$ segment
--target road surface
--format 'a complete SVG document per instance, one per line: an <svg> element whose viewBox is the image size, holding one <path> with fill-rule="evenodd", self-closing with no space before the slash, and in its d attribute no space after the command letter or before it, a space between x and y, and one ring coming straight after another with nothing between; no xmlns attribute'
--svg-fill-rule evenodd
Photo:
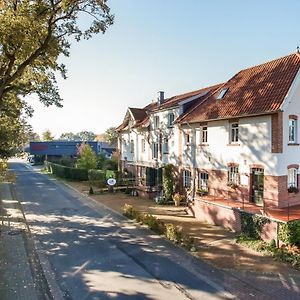
<svg viewBox="0 0 300 300"><path fill-rule="evenodd" d="M55 276L55 281L59 288L64 299L169 299L231 299L235 298L232 294L224 289L222 284L228 275L208 265L156 235L152 234L149 230L138 227L131 222L90 199L76 192L46 175L34 171L30 165L18 162L14 162L9 165L17 175L16 191L18 197L22 203L26 218L34 237L39 240L40 246L44 253ZM250 299L258 299L251 294Z"/></svg>

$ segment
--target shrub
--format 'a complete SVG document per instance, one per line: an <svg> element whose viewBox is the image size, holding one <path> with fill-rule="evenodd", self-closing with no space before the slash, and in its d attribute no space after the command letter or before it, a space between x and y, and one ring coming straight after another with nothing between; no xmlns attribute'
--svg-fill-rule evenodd
<svg viewBox="0 0 300 300"><path fill-rule="evenodd" d="M123 215L127 217L132 219L134 216L134 211L135 211L132 205L126 204L125 204L123 208Z"/></svg>
<svg viewBox="0 0 300 300"><path fill-rule="evenodd" d="M270 222L270 220L269 219L262 216L260 216L243 212L240 213L241 219L241 232L248 237L255 239L260 239L260 235L263 227L265 224Z"/></svg>
<svg viewBox="0 0 300 300"><path fill-rule="evenodd" d="M278 238L283 242L286 244L291 245L295 245L299 247L300 247L300 220L295 220L297 221L291 221L287 223L283 224L284 223L279 223L279 227Z"/></svg>
<svg viewBox="0 0 300 300"><path fill-rule="evenodd" d="M184 198L181 194L177 193L174 195L173 196L173 200L175 204L175 206L179 206L181 202Z"/></svg>
<svg viewBox="0 0 300 300"><path fill-rule="evenodd" d="M91 169L89 170L88 171L88 179L91 181L103 180L104 181L106 179L105 172L101 170Z"/></svg>
<svg viewBox="0 0 300 300"><path fill-rule="evenodd" d="M70 167L74 167L74 163L73 159L69 156L61 156L63 157L59 160L59 164L65 166Z"/></svg>
<svg viewBox="0 0 300 300"><path fill-rule="evenodd" d="M174 192L174 182L173 169L173 165L171 164L169 164L165 166L163 172L163 186L164 196L167 202L168 201L172 201L172 197Z"/></svg>
<svg viewBox="0 0 300 300"><path fill-rule="evenodd" d="M88 174L86 169L82 169L67 167L56 164L49 162L47 164L47 169L53 174L61 178L71 179L81 181L86 181L88 178Z"/></svg>
<svg viewBox="0 0 300 300"><path fill-rule="evenodd" d="M145 214L143 217L143 223L147 225L150 229L160 234L162 234L164 232L162 223L159 219L154 216L150 214Z"/></svg>
<svg viewBox="0 0 300 300"><path fill-rule="evenodd" d="M165 234L168 239L176 243L180 243L182 239L182 233L181 229L176 226L175 225L170 223L171 224L165 224Z"/></svg>
<svg viewBox="0 0 300 300"><path fill-rule="evenodd" d="M78 160L77 161L77 167L80 169L88 169L86 170L92 169L96 169L97 163L97 157L91 146L88 144L84 144L84 143L80 145L79 150L79 154L80 156Z"/></svg>

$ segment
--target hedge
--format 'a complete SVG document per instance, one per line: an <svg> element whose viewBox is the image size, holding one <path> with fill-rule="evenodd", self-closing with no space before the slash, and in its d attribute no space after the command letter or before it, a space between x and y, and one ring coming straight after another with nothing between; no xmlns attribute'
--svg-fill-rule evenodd
<svg viewBox="0 0 300 300"><path fill-rule="evenodd" d="M83 169L68 167L57 164L51 163L52 162L47 162L46 165L47 170L53 174L59 177L69 179L80 181L84 181L88 180L88 171L85 169Z"/></svg>
<svg viewBox="0 0 300 300"><path fill-rule="evenodd" d="M291 245L295 245L298 247L300 247L300 220L295 220L297 221L291 221L285 224L281 223L279 223L279 227L278 238L286 244Z"/></svg>

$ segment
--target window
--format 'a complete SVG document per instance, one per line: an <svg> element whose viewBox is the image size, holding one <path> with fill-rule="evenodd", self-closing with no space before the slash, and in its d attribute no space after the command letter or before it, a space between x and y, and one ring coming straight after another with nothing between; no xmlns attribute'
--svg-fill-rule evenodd
<svg viewBox="0 0 300 300"><path fill-rule="evenodd" d="M202 190L203 191L208 191L208 173L203 172L199 172L201 173L198 173L198 188Z"/></svg>
<svg viewBox="0 0 300 300"><path fill-rule="evenodd" d="M174 113L169 113L168 116L168 127L173 127L173 123L175 118Z"/></svg>
<svg viewBox="0 0 300 300"><path fill-rule="evenodd" d="M163 143L163 152L164 154L168 154L169 152L168 138L164 138Z"/></svg>
<svg viewBox="0 0 300 300"><path fill-rule="evenodd" d="M207 136L208 138L207 130L207 126L203 126L201 132L201 136L200 141L201 145L203 143L207 143Z"/></svg>
<svg viewBox="0 0 300 300"><path fill-rule="evenodd" d="M297 176L298 170L295 168L291 168L289 169L288 170L288 188L293 188L291 187L297 188L298 184L297 183Z"/></svg>
<svg viewBox="0 0 300 300"><path fill-rule="evenodd" d="M289 143L296 143L297 141L296 137L297 131L297 120L292 118L290 118L289 121Z"/></svg>
<svg viewBox="0 0 300 300"><path fill-rule="evenodd" d="M158 129L159 127L159 116L155 116L154 119L154 129Z"/></svg>
<svg viewBox="0 0 300 300"><path fill-rule="evenodd" d="M231 123L230 126L230 141L231 143L235 143L238 142L239 138L239 125L236 121L235 123Z"/></svg>
<svg viewBox="0 0 300 300"><path fill-rule="evenodd" d="M228 88L223 88L220 92L217 97L218 100L222 99L224 97L228 90Z"/></svg>
<svg viewBox="0 0 300 300"><path fill-rule="evenodd" d="M141 151L144 152L145 152L145 139L142 139L141 142Z"/></svg>
<svg viewBox="0 0 300 300"><path fill-rule="evenodd" d="M140 175L139 173L140 177L140 181L142 184L146 182L146 167L141 167L140 170Z"/></svg>
<svg viewBox="0 0 300 300"><path fill-rule="evenodd" d="M185 144L188 145L190 144L190 136L187 132L185 135Z"/></svg>
<svg viewBox="0 0 300 300"><path fill-rule="evenodd" d="M133 153L134 153L134 140L131 140L130 145L130 152Z"/></svg>
<svg viewBox="0 0 300 300"><path fill-rule="evenodd" d="M158 154L159 144L157 143L152 143L152 158L157 159L158 159Z"/></svg>
<svg viewBox="0 0 300 300"><path fill-rule="evenodd" d="M238 166L230 166L228 172L228 184L233 185L238 185L239 183L239 170Z"/></svg>
<svg viewBox="0 0 300 300"><path fill-rule="evenodd" d="M191 172L187 170L184 170L183 173L183 186L186 188L190 188L191 186Z"/></svg>

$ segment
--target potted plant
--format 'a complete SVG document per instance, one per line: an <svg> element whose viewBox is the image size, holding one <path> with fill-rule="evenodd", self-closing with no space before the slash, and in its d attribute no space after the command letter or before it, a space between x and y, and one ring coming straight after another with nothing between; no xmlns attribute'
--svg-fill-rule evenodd
<svg viewBox="0 0 300 300"><path fill-rule="evenodd" d="M234 189L238 188L238 185L235 183L231 182L226 185Z"/></svg>
<svg viewBox="0 0 300 300"><path fill-rule="evenodd" d="M208 194L208 190L206 189L201 188L197 190L197 194L201 195L199 196L204 196Z"/></svg>
<svg viewBox="0 0 300 300"><path fill-rule="evenodd" d="M288 192L291 193L298 193L299 191L299 189L298 188L294 186L290 186L288 189Z"/></svg>
<svg viewBox="0 0 300 300"><path fill-rule="evenodd" d="M172 197L175 204L175 206L179 206L181 201L183 200L183 196L181 194L177 193L172 196L174 197Z"/></svg>

